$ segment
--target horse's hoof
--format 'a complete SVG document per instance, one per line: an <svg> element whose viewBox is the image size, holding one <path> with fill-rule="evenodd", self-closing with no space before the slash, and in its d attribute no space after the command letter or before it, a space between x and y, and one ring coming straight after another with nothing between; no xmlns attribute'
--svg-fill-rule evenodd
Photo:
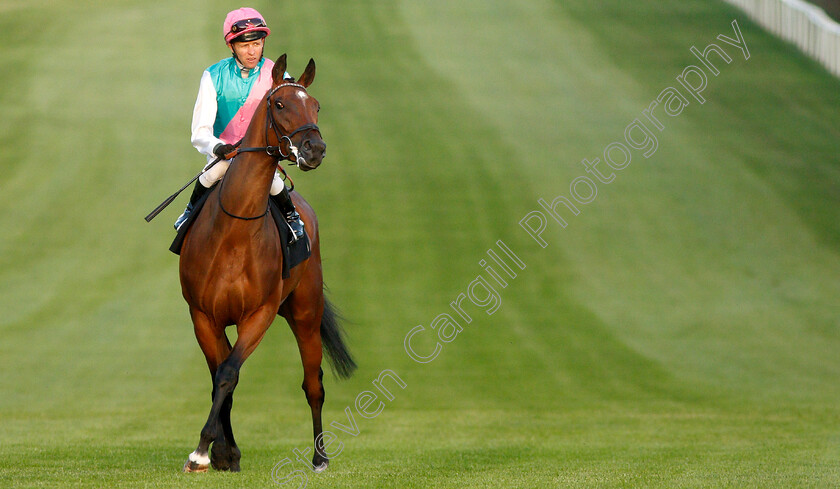
<svg viewBox="0 0 840 489"><path fill-rule="evenodd" d="M219 471L228 471L239 472L239 461L241 457L241 453L238 447L233 446L233 447L217 442L213 444L211 452L210 463L212 468Z"/></svg>
<svg viewBox="0 0 840 489"><path fill-rule="evenodd" d="M209 471L209 464L199 464L190 460L188 460L183 467L183 473L201 473Z"/></svg>
<svg viewBox="0 0 840 489"><path fill-rule="evenodd" d="M320 473L326 470L329 464L329 461L325 461L318 465L314 467L313 468L314 472L316 473Z"/></svg>
<svg viewBox="0 0 840 489"><path fill-rule="evenodd" d="M231 461L229 457L225 455L226 456L218 455L214 450L211 460L211 464L212 468L218 471L225 471L230 470L231 465Z"/></svg>
<svg viewBox="0 0 840 489"><path fill-rule="evenodd" d="M206 455L201 455L194 451L189 455L188 459L183 468L183 472L187 473L196 472L208 472L210 464L210 458Z"/></svg>

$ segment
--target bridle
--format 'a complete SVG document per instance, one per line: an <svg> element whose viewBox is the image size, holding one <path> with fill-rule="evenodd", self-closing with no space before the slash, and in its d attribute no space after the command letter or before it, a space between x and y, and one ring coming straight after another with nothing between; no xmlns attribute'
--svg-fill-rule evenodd
<svg viewBox="0 0 840 489"><path fill-rule="evenodd" d="M304 166L313 170L299 154L298 148L293 144L292 137L300 133L306 133L313 130L320 132L319 126L313 123L308 123L301 126L292 131L287 135L282 134L282 130L275 120L271 106L271 97L281 88L290 86L298 88L306 92L306 87L300 84L291 82L285 82L270 90L265 98L267 111L266 124L266 146L262 147L244 148L239 148L237 152L260 152L264 151L278 162L286 160L291 161L293 165L299 167ZM273 132L278 142L276 146L272 146L268 145L268 141L269 127ZM284 153L282 149L283 140L288 141L289 153Z"/></svg>
<svg viewBox="0 0 840 489"><path fill-rule="evenodd" d="M275 159L278 168L283 174L285 179L291 180L280 165L281 161L287 160L291 161L293 165L298 167L305 166L309 169L313 169L299 153L291 138L300 133L306 135L309 131L316 130L320 133L319 127L314 123L307 123L284 135L280 126L275 120L271 105L271 97L281 88L290 86L298 88L306 92L306 87L298 83L286 82L271 89L266 96L266 107L267 111L266 124L266 147L255 147L237 148L236 153L249 152L263 152ZM271 211L268 205L265 213L257 216L249 217L238 216L226 210L222 202L223 178L218 193L219 205L222 211L230 217L242 220L256 220L264 217ZM272 130L278 142L275 147L268 144L269 127ZM282 147L284 140L288 142L289 152L284 154ZM290 189L294 189L293 182Z"/></svg>

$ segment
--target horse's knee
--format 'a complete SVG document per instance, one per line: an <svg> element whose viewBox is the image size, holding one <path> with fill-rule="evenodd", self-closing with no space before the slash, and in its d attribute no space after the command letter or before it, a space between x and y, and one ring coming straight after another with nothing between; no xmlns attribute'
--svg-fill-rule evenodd
<svg viewBox="0 0 840 489"><path fill-rule="evenodd" d="M214 391L218 392L221 391L226 394L231 393L238 383L239 369L237 366L226 363L222 363L219 367L216 373Z"/></svg>

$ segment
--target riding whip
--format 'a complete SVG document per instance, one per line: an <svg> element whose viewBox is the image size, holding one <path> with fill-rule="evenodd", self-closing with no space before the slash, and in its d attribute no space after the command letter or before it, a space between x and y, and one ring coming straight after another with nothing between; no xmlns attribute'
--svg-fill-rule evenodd
<svg viewBox="0 0 840 489"><path fill-rule="evenodd" d="M180 193L188 187L203 174L220 161L224 159L231 159L238 153L238 149L234 149L231 153L224 155L224 157L218 157L177 191L171 195L145 217L146 222L150 222L155 217L174 201Z"/></svg>

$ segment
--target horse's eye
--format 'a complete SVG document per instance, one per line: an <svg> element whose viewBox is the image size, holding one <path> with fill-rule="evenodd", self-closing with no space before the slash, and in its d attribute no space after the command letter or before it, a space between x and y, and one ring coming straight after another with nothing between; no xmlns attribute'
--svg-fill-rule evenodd
<svg viewBox="0 0 840 489"><path fill-rule="evenodd" d="M275 103L276 108L281 109L285 108L284 107L284 106L282 102L283 101L277 100Z"/></svg>

